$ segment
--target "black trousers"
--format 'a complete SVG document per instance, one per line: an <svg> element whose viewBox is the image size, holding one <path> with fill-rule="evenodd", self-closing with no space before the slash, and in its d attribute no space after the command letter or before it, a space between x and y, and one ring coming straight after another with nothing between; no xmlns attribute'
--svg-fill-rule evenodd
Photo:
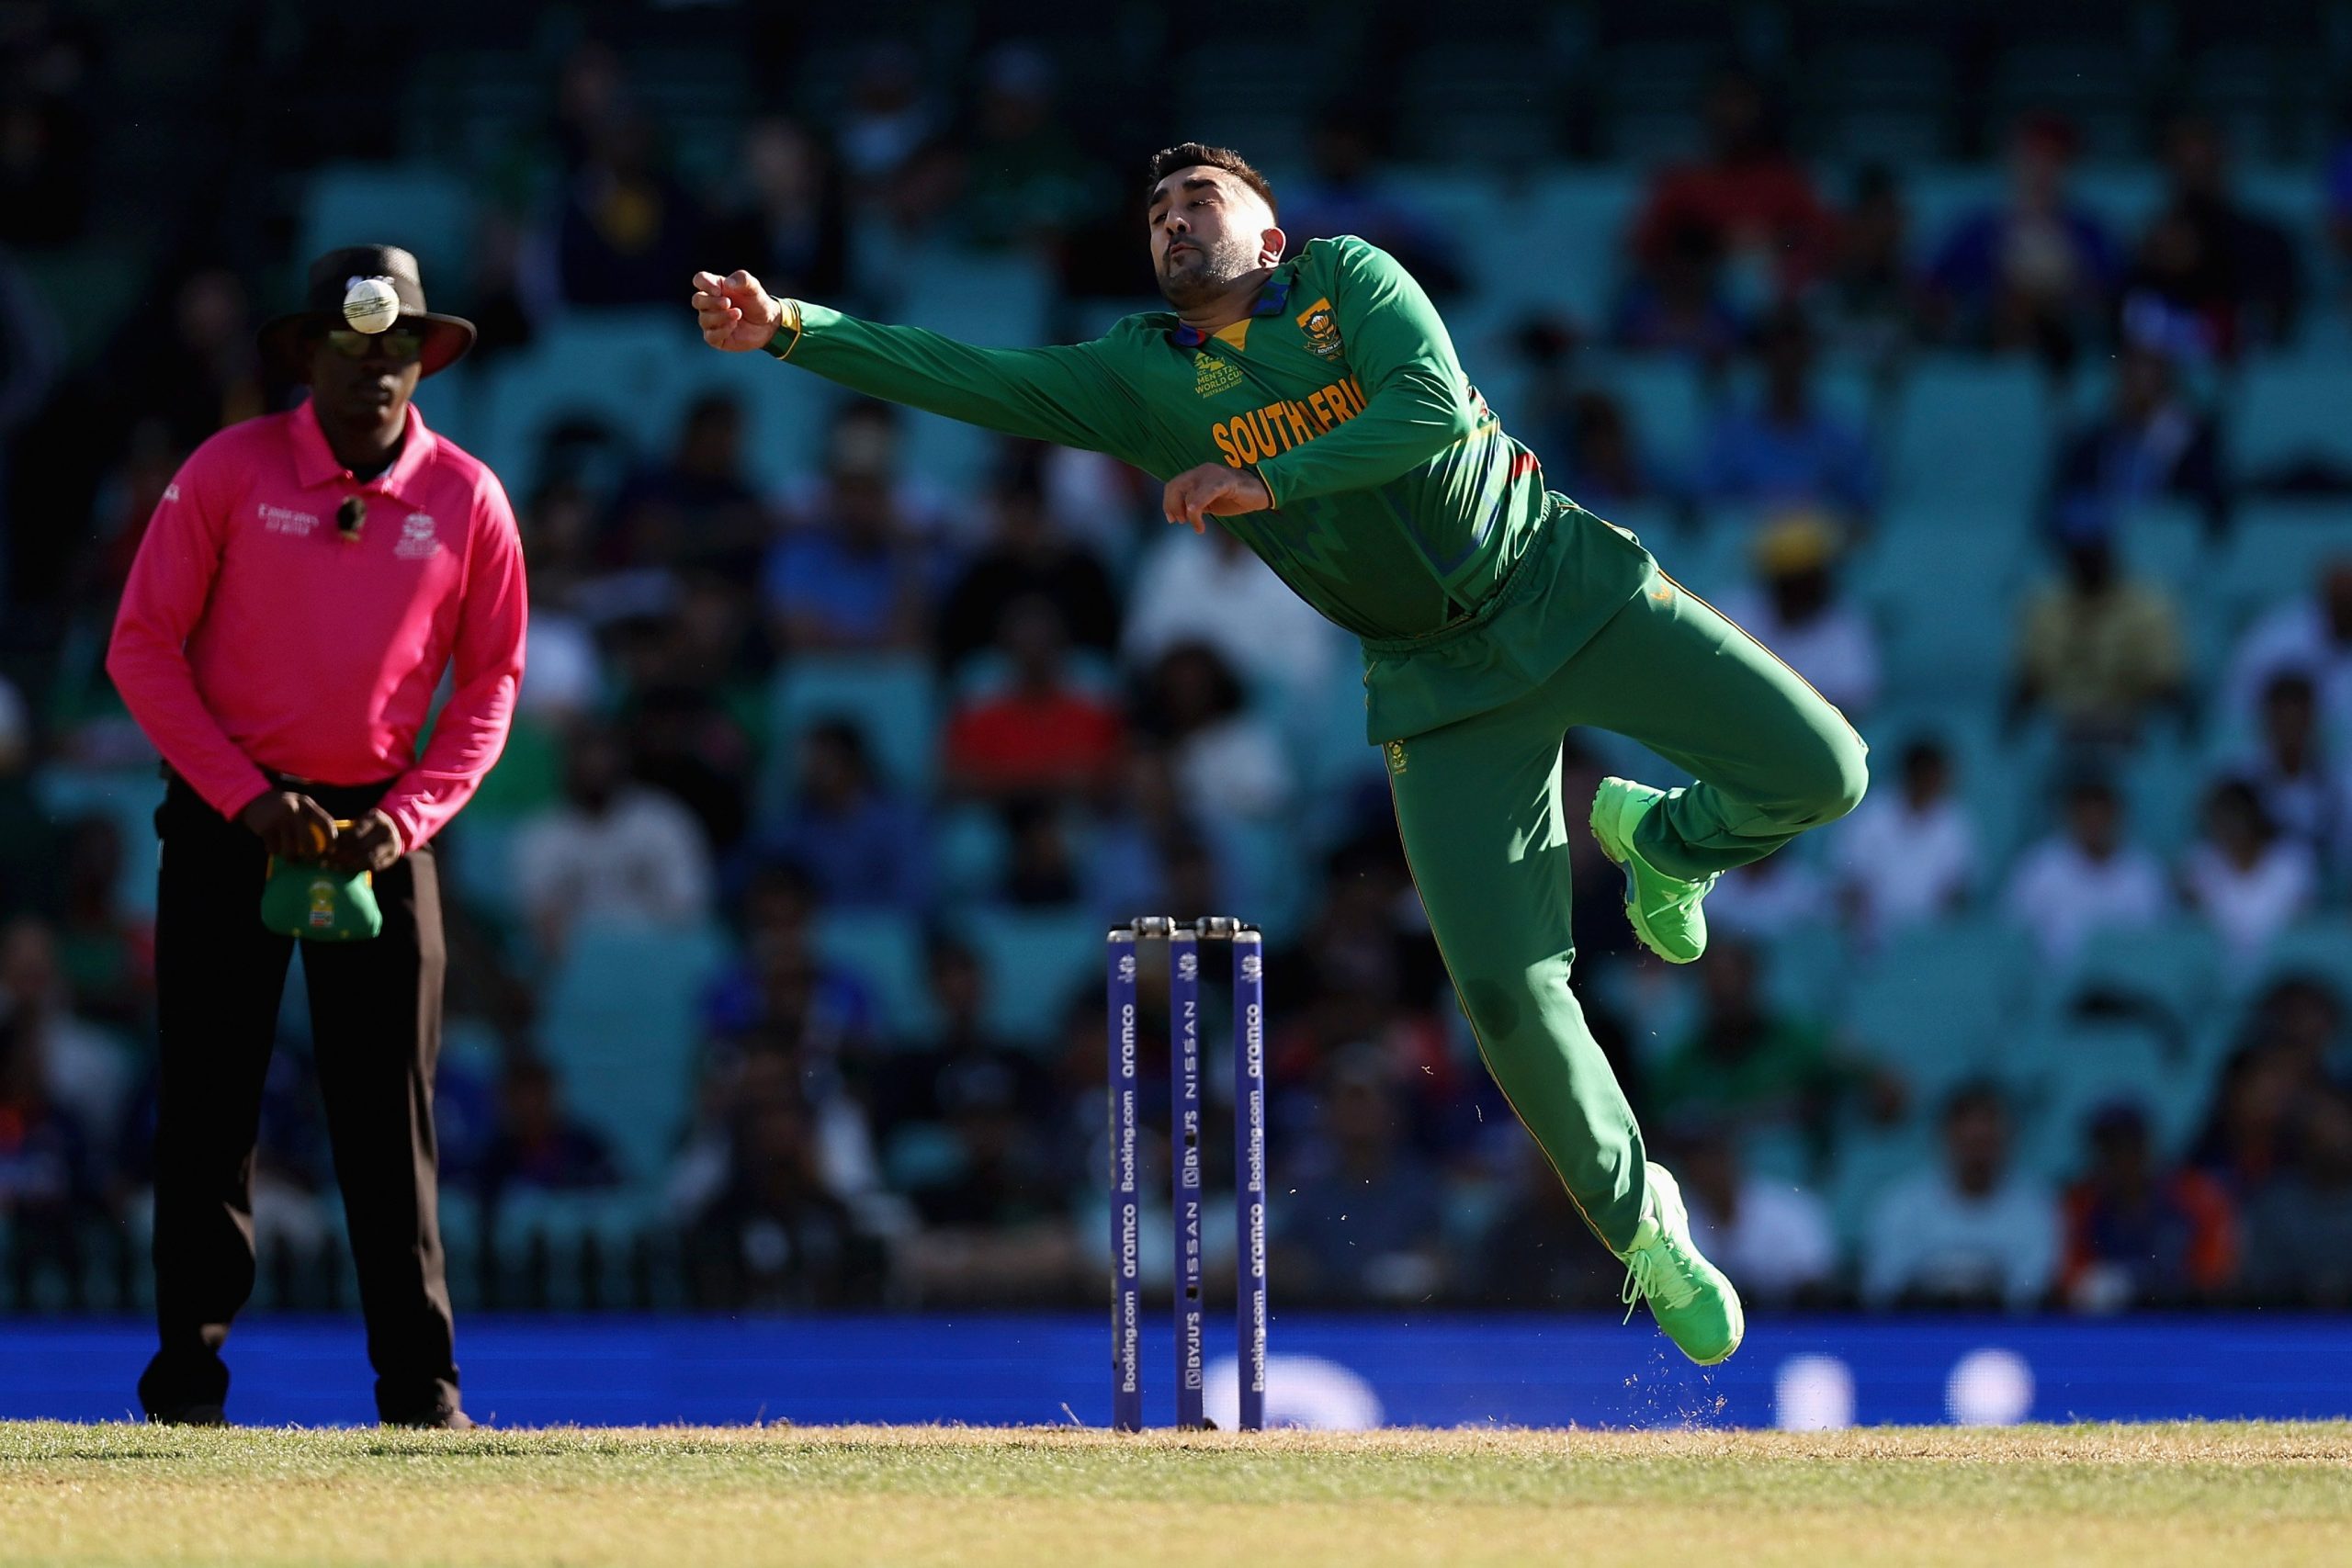
<svg viewBox="0 0 2352 1568"><path fill-rule="evenodd" d="M153 1247L160 1348L138 1383L141 1404L151 1415L224 1401L230 1377L220 1350L256 1278L251 1184L263 1084L294 940L267 931L257 914L268 858L258 838L174 780L155 818L162 847L156 933L160 1063ZM446 953L435 865L429 846L413 852L374 880L384 928L371 942L303 944L302 964L315 1032L317 1070L360 1292L379 1416L390 1421L420 1421L458 1406L458 1375L439 1226L432 1084L439 1046ZM373 807L385 787L300 786L337 818L353 818Z"/></svg>

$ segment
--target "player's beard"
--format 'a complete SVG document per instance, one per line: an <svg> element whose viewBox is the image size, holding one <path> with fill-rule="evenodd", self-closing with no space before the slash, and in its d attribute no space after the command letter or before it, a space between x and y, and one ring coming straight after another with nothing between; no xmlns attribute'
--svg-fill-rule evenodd
<svg viewBox="0 0 2352 1568"><path fill-rule="evenodd" d="M1195 248L1176 257L1172 268L1163 262L1159 280L1164 298L1180 311L1210 303L1259 265L1256 235L1226 235L1210 243L1187 240Z"/></svg>

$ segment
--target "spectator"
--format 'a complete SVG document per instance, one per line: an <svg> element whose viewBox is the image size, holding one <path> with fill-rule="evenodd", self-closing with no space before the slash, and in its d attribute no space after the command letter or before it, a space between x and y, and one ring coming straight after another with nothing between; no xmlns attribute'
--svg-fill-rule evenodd
<svg viewBox="0 0 2352 1568"><path fill-rule="evenodd" d="M1443 297L1460 289L1463 280L1454 248L1442 226L1380 176L1374 128L1366 117L1341 104L1315 118L1309 143L1309 168L1305 180L1286 186L1280 217L1294 251L1311 241L1353 234L1390 254L1433 296Z"/></svg>
<svg viewBox="0 0 2352 1568"><path fill-rule="evenodd" d="M795 505L789 525L768 557L764 591L777 644L797 651L904 649L921 647L929 618L920 521L908 505L908 493L894 481L896 431L894 415L853 404L834 423L824 486Z"/></svg>
<svg viewBox="0 0 2352 1568"><path fill-rule="evenodd" d="M1705 440L1697 479L1700 494L1710 502L1763 506L1826 508L1851 518L1868 518L1878 503L1882 485L1863 431L1817 402L1813 390L1814 334L1802 311L1791 306L1774 313L1760 330L1758 348L1764 373L1763 393L1752 407L1730 407L1717 416Z"/></svg>
<svg viewBox="0 0 2352 1568"><path fill-rule="evenodd" d="M2300 1134L2290 1111L2312 1088L2290 1055L2263 1037L2238 1046L2225 1065L2205 1123L2192 1149L2190 1165L2215 1180L2243 1214L2291 1167L2299 1154Z"/></svg>
<svg viewBox="0 0 2352 1568"><path fill-rule="evenodd" d="M1959 912L1974 894L1979 863L1975 824L1952 790L1951 756L1940 741L1915 739L1901 752L1899 793L1875 792L1832 840L1839 887L1851 926L1871 944L1882 945L1898 931Z"/></svg>
<svg viewBox="0 0 2352 1568"><path fill-rule="evenodd" d="M738 164L742 182L713 225L706 245L711 254L736 257L778 296L839 300L850 292L848 212L843 180L831 152L807 127L786 116L771 115L753 120L743 131Z"/></svg>
<svg viewBox="0 0 2352 1568"><path fill-rule="evenodd" d="M631 564L676 571L702 568L741 579L752 577L768 543L772 523L743 470L744 414L732 395L708 392L687 405L672 457L630 477L613 507L616 529Z"/></svg>
<svg viewBox="0 0 2352 1568"><path fill-rule="evenodd" d="M1957 1089L1947 1102L1942 1120L1943 1168L1913 1175L1886 1190L1871 1211L1861 1286L1864 1303L1880 1308L1901 1304L2031 1308L2048 1296L2055 1279L2061 1240L2058 1204L2043 1183L2013 1169L2010 1159L2008 1110L2000 1091L1987 1082Z"/></svg>
<svg viewBox="0 0 2352 1568"><path fill-rule="evenodd" d="M1141 740L1127 746L1117 788L1107 792L1085 862L1087 905L1108 921L1127 920L1137 911L1178 908L1218 909L1233 907L1227 863L1195 807L1179 787L1167 748ZM1199 902L1187 902L1175 894L1189 870L1204 882Z"/></svg>
<svg viewBox="0 0 2352 1568"><path fill-rule="evenodd" d="M1794 512L1775 519L1757 534L1752 553L1760 586L1727 595L1723 613L1758 639L1849 716L1860 719L1877 700L1881 681L1877 637L1867 617L1840 598L1836 574L1841 548L1837 528L1826 517L1813 512Z"/></svg>
<svg viewBox="0 0 2352 1568"><path fill-rule="evenodd" d="M1122 722L1116 708L1071 682L1065 663L1066 632L1058 615L1047 601L1033 598L1010 605L1001 617L999 645L1011 674L1005 690L966 701L949 721L944 742L944 766L952 786L968 795L1001 799L1033 794L1087 793L1109 776L1121 741Z"/></svg>
<svg viewBox="0 0 2352 1568"><path fill-rule="evenodd" d="M920 1170L905 1156L903 1134L910 1127L928 1138L949 1121L966 1078L994 1076L1001 1079L1023 1121L1048 1123L1058 1111L1057 1085L1034 1051L1000 1037L990 1024L990 977L978 953L956 936L935 934L927 945L927 982L933 1023L923 1037L879 1060L872 1102L893 1185L909 1191L954 1179L933 1165L935 1148L923 1151Z"/></svg>
<svg viewBox="0 0 2352 1568"><path fill-rule="evenodd" d="M966 155L961 206L963 237L969 243L990 247L1029 245L1057 246L1061 237L1114 198L1112 180L1084 151L1058 109L1054 67L1046 55L1032 44L1016 42L999 45L979 62L980 84Z"/></svg>
<svg viewBox="0 0 2352 1568"><path fill-rule="evenodd" d="M121 376L113 381L123 402L118 416L127 424L147 417L161 420L177 456L186 452L226 426L267 412L267 398L246 290L233 270L217 266L198 268L175 285L169 332L140 329Z"/></svg>
<svg viewBox="0 0 2352 1568"><path fill-rule="evenodd" d="M2268 818L2286 838L2302 844L2322 858L2333 858L2345 847L2338 842L2344 817L2344 782L2328 766L2318 729L2317 695L2311 677L2297 670L2283 670L2271 676L2261 690L2259 737L2225 775L2247 783Z"/></svg>
<svg viewBox="0 0 2352 1568"><path fill-rule="evenodd" d="M2140 733L2152 708L2186 703L2186 660L2176 604L2157 584L2121 576L2109 538L2095 534L2071 539L2063 548L2064 579L2042 586L2029 598L2018 623L2015 677L2007 709L2010 724L2037 710L2047 711L2068 739L2085 742L2129 741Z"/></svg>
<svg viewBox="0 0 2352 1568"><path fill-rule="evenodd" d="M819 906L816 884L806 871L788 863L763 867L752 876L742 899L743 952L720 973L703 998L704 1030L716 1039L744 1049L764 1037L784 1041L814 1069L831 1074L882 1044L878 1003L869 984L853 969L831 962L817 947L816 922ZM838 1191L854 1190L854 1160L829 1161ZM837 1132L830 1107L820 1100L820 1122L831 1136ZM843 1148L854 1140L840 1134Z"/></svg>
<svg viewBox="0 0 2352 1568"><path fill-rule="evenodd" d="M1827 1207L1814 1193L1787 1180L1761 1177L1745 1169L1736 1142L1725 1126L1702 1122L1684 1129L1679 1138L1675 1170L1682 1184L1695 1242L1737 1280L1744 1299L1770 1308L1808 1302L1824 1295L1838 1267L1838 1250Z"/></svg>
<svg viewBox="0 0 2352 1568"><path fill-rule="evenodd" d="M110 1158L133 1086L131 1061L119 1042L76 1013L73 994L61 969L56 934L49 924L34 916L19 916L0 931L0 1023L23 1056L24 1071L39 1071L40 1101L72 1121L74 1144L91 1157Z"/></svg>
<svg viewBox="0 0 2352 1568"><path fill-rule="evenodd" d="M2305 675L2318 694L2320 731L2326 736L2352 737L2352 557L2338 557L2326 562L2312 592L2288 597L2257 618L2243 635L2231 658L2222 703L2224 716L2232 722L2252 723L2259 714L2261 694L2274 677L2290 671Z"/></svg>
<svg viewBox="0 0 2352 1568"><path fill-rule="evenodd" d="M2118 361L2110 409L2099 418L2071 432L2057 448L2050 488L2052 533L2063 541L2093 534L2110 535L2133 506L2163 499L2177 499L2197 504L2210 532L2219 534L2228 522L2228 502L2216 421L2182 393L2173 360L2156 347L2136 342L2127 344Z"/></svg>
<svg viewBox="0 0 2352 1568"><path fill-rule="evenodd" d="M920 58L903 42L878 43L866 51L853 78L849 100L835 129L835 141L852 191L876 190L899 173L940 128L922 86Z"/></svg>
<svg viewBox="0 0 2352 1568"><path fill-rule="evenodd" d="M569 175L555 227L557 281L566 304L586 308L653 304L675 299L678 277L692 275L702 219L694 202L660 164L652 126L633 112L618 109L584 126L585 155Z"/></svg>
<svg viewBox="0 0 2352 1568"><path fill-rule="evenodd" d="M10 25L8 88L0 108L0 242L46 246L65 245L85 236L94 194L104 183L95 172L98 145L90 107L93 58L103 24L72 7L39 7L19 15Z"/></svg>
<svg viewBox="0 0 2352 1568"><path fill-rule="evenodd" d="M1060 801L1035 796L1008 799L1002 812L1010 851L1000 893L1006 903L1024 908L1068 908L1080 900L1082 872L1067 806Z"/></svg>
<svg viewBox="0 0 2352 1568"><path fill-rule="evenodd" d="M511 1061L501 1077L497 1124L486 1149L479 1179L485 1216L494 1213L505 1198L518 1191L567 1192L609 1189L618 1186L622 1178L605 1139L596 1131L572 1118L563 1103L556 1076L545 1062L528 1056Z"/></svg>
<svg viewBox="0 0 2352 1568"><path fill-rule="evenodd" d="M79 1302L84 1276L83 1224L95 1212L98 1175L83 1127L72 1111L59 1103L48 1085L53 1074L45 1058L45 1037L36 1019L21 1011L0 1017L0 1220L10 1231L11 1301L20 1309L29 1294L35 1275L45 1269L61 1277L71 1297Z"/></svg>
<svg viewBox="0 0 2352 1568"><path fill-rule="evenodd" d="M1724 242L1712 228L1695 218L1682 218L1667 227L1645 248L1645 255L1639 271L1628 280L1614 307L1608 337L1616 347L1632 353L1670 355L1689 360L1704 371L1713 372L1744 344L1749 315L1736 307L1726 294Z"/></svg>
<svg viewBox="0 0 2352 1568"><path fill-rule="evenodd" d="M94 1023L114 1031L142 1034L151 1021L155 979L153 922L124 910L118 897L123 882L123 845L120 830L109 816L94 815L72 823L65 832L62 895L55 935L56 960L62 976L79 1010Z"/></svg>
<svg viewBox="0 0 2352 1568"><path fill-rule="evenodd" d="M1534 369L1531 384L1522 389L1522 398L1534 414L1529 424L1530 445L1549 462L1546 471L1555 488L1572 496L1588 509L1607 516L1614 506L1661 498L1672 488L1644 450L1623 402L1605 391L1579 385L1533 351L1527 355ZM1541 329L1531 329L1528 337L1537 337Z"/></svg>
<svg viewBox="0 0 2352 1568"><path fill-rule="evenodd" d="M2315 972L2289 973L2271 984L2257 999L2248 1021L2246 1037L2281 1056L2298 1090L2312 1090L2346 1078L2344 1044L2346 1004L2335 983Z"/></svg>
<svg viewBox="0 0 2352 1568"><path fill-rule="evenodd" d="M1753 310L1792 296L1818 278L1830 263L1836 238L1836 217L1820 199L1803 164L1786 151L1774 111L1758 83L1734 73L1718 79L1708 94L1703 110L1710 150L1704 161L1668 167L1655 178L1634 228L1634 255L1639 269L1654 277L1675 265L1675 252L1692 243L1728 261L1736 279L1735 294Z"/></svg>
<svg viewBox="0 0 2352 1568"><path fill-rule="evenodd" d="M941 605L933 645L942 665L949 669L995 644L1006 607L1023 598L1040 597L1056 608L1076 646L1110 654L1118 644L1121 602L1101 560L1088 548L1058 533L1046 511L1041 491L1025 477L1001 479L991 496L992 532L989 543L949 589Z"/></svg>
<svg viewBox="0 0 2352 1568"><path fill-rule="evenodd" d="M808 1105L789 1074L764 1074L743 1084L743 1097L732 1106L723 1174L715 1194L687 1224L686 1242L694 1298L703 1307L809 1310L873 1303L877 1298L888 1264L885 1247L825 1184Z"/></svg>
<svg viewBox="0 0 2352 1568"><path fill-rule="evenodd" d="M0 909L31 908L49 895L56 872L57 853L51 814L44 807L32 773L33 740L29 711L14 683L0 674Z"/></svg>
<svg viewBox="0 0 2352 1568"><path fill-rule="evenodd" d="M1129 669L1147 670L1181 643L1205 644L1232 670L1245 673L1254 683L1290 694L1295 703L1318 708L1327 701L1342 639L1338 630L1296 597L1236 536L1213 526L1204 540L1182 531L1169 533L1146 555L1135 577L1121 648Z"/></svg>
<svg viewBox="0 0 2352 1568"><path fill-rule="evenodd" d="M1144 726L1169 745L1182 794L1210 816L1263 820L1272 818L1287 804L1294 783L1277 736L1247 710L1245 693L1231 667L1207 643L1180 642L1166 649L1147 672L1145 692L1136 706Z"/></svg>
<svg viewBox="0 0 2352 1568"><path fill-rule="evenodd" d="M1405 1141L1393 1069L1375 1049L1359 1046L1340 1053L1326 1070L1317 1134L1300 1159L1300 1173L1274 1212L1279 1222L1273 1269L1300 1301L1329 1305L1417 1303L1430 1296L1441 1280L1443 1213L1439 1182Z"/></svg>
<svg viewBox="0 0 2352 1568"><path fill-rule="evenodd" d="M2245 1288L2257 1301L2340 1310L2352 1305L2352 1104L2340 1090L2309 1096L2300 1112L2300 1157L2281 1179L2247 1203Z"/></svg>
<svg viewBox="0 0 2352 1568"><path fill-rule="evenodd" d="M531 567L529 620L526 635L525 673L517 696L516 728L559 728L595 709L605 689L603 659L590 617L581 609L584 586L594 572L598 513L594 499L576 482L557 479L543 487L517 520ZM498 791L504 781L494 772L483 794Z"/></svg>
<svg viewBox="0 0 2352 1568"><path fill-rule="evenodd" d="M1589 1226L1536 1140L1521 1134L1512 1138L1506 1179L1499 1203L1483 1225L1458 1271L1457 1292L1464 1300L1484 1306L1545 1311L1601 1309L1619 1299L1623 1271L1603 1251L1588 1245Z"/></svg>
<svg viewBox="0 0 2352 1568"><path fill-rule="evenodd" d="M761 857L786 860L805 869L825 903L835 908L886 908L918 913L928 898L931 860L926 822L916 804L883 790L876 776L864 729L844 718L820 719L800 735L798 776L792 806L758 848Z"/></svg>
<svg viewBox="0 0 2352 1568"><path fill-rule="evenodd" d="M974 953L950 938L931 946L932 994L940 1026L920 1049L891 1059L884 1098L894 1183L910 1198L924 1228L910 1244L906 1259L910 1281L926 1301L1057 1301L1081 1288L1083 1256L1072 1232L1067 1195L1081 1184L1058 1144L1063 1132L1056 1083L1035 1055L995 1038L987 1028L987 976Z"/></svg>
<svg viewBox="0 0 2352 1568"><path fill-rule="evenodd" d="M1702 1119L1740 1128L1747 1135L1772 1129L1813 1144L1826 1134L1843 1077L1831 1054L1827 1035L1818 1023L1776 1008L1764 993L1759 952L1744 942L1717 940L1698 976L1702 998L1697 1028L1655 1069L1649 1102L1653 1116L1664 1122Z"/></svg>
<svg viewBox="0 0 2352 1568"><path fill-rule="evenodd" d="M2233 1280L2236 1265L2234 1217L2221 1187L2196 1169L2156 1170L2145 1115L2137 1105L2125 1100L2100 1108L2087 1123L2088 1158L2085 1173L2064 1196L2065 1247L2059 1289L2067 1304L2078 1312L2107 1313L2131 1306L2175 1306L2212 1302Z"/></svg>
<svg viewBox="0 0 2352 1568"><path fill-rule="evenodd" d="M560 953L571 931L582 920L617 921L663 927L687 927L707 917L712 897L709 851L693 816L672 796L631 782L624 746L616 733L592 725L574 733L566 750L563 804L523 827L514 847L513 864L517 897L544 954Z"/></svg>
<svg viewBox="0 0 2352 1568"><path fill-rule="evenodd" d="M2002 351L2032 351L2057 371L2070 368L2083 342L2101 331L2121 268L2117 246L2104 225L2069 195L2066 179L2078 144L2074 127L2053 116L2037 115L2019 122L2011 143L2012 189L2005 203L1967 216L1939 243L1928 277L1951 334L1963 342Z"/></svg>
<svg viewBox="0 0 2352 1568"><path fill-rule="evenodd" d="M1758 940L1828 923L1834 916L1835 905L1828 884L1804 855L1782 852L1725 873L1709 897L1710 926L1715 931Z"/></svg>
<svg viewBox="0 0 2352 1568"><path fill-rule="evenodd" d="M1919 282L1910 261L1910 219L1895 175L1885 164L1870 163L1857 172L1849 204L1839 219L1832 269L1824 296L1827 346L1880 371L1891 370L1917 331Z"/></svg>
<svg viewBox="0 0 2352 1568"><path fill-rule="evenodd" d="M2283 344L2293 335L2301 286L2295 243L2282 226L2243 207L2231 188L2228 151L2221 127L2206 117L2193 115L2176 119L2165 136L2165 159L2172 180L2168 201L2142 239L2136 264L2126 284L2127 319L2143 303L2165 316L2182 338L2207 354L2233 361L2246 347Z"/></svg>
<svg viewBox="0 0 2352 1568"><path fill-rule="evenodd" d="M2102 777L2086 773L2073 780L2064 792L2064 826L2021 854L2007 887L2006 906L2009 918L2032 935L2045 962L2054 966L2067 963L2097 930L2152 925L2170 911L2171 901L2163 872L2154 854L2124 838L2123 804L2115 785Z"/></svg>
<svg viewBox="0 0 2352 1568"><path fill-rule="evenodd" d="M2313 908L2318 890L2318 868L2312 849L2299 840L2279 836L2250 784L2230 779L2212 787L2206 799L2204 837L2188 853L2181 876L2183 903L2199 913L2214 931L2232 964L2245 964L2257 956L2276 935Z"/></svg>
<svg viewBox="0 0 2352 1568"><path fill-rule="evenodd" d="M749 784L757 770L752 742L719 692L704 682L667 681L642 686L621 717L629 736L635 781L685 806L713 854L725 855L734 850L746 833L750 813ZM695 600L691 599L669 631L673 658L690 637Z"/></svg>

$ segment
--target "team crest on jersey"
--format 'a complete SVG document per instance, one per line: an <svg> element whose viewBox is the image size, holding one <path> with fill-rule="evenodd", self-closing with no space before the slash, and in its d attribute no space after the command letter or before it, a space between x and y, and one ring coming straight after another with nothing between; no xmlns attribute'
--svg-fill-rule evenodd
<svg viewBox="0 0 2352 1568"><path fill-rule="evenodd" d="M1243 378L1239 366L1205 351L1197 351L1194 355L1196 377L1196 393L1203 397L1214 396L1227 390L1239 384Z"/></svg>
<svg viewBox="0 0 2352 1568"><path fill-rule="evenodd" d="M1307 346L1316 354L1328 359L1338 359L1344 350L1330 302L1325 298L1318 299L1296 316L1295 321L1306 335Z"/></svg>

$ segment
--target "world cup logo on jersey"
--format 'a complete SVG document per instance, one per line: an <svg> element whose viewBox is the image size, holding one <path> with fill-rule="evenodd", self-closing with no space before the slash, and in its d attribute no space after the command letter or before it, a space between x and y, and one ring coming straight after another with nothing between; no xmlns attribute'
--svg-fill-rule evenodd
<svg viewBox="0 0 2352 1568"><path fill-rule="evenodd" d="M1306 336L1307 345L1311 351L1327 359L1335 360L1340 357L1344 348L1329 299L1319 299L1295 319Z"/></svg>

